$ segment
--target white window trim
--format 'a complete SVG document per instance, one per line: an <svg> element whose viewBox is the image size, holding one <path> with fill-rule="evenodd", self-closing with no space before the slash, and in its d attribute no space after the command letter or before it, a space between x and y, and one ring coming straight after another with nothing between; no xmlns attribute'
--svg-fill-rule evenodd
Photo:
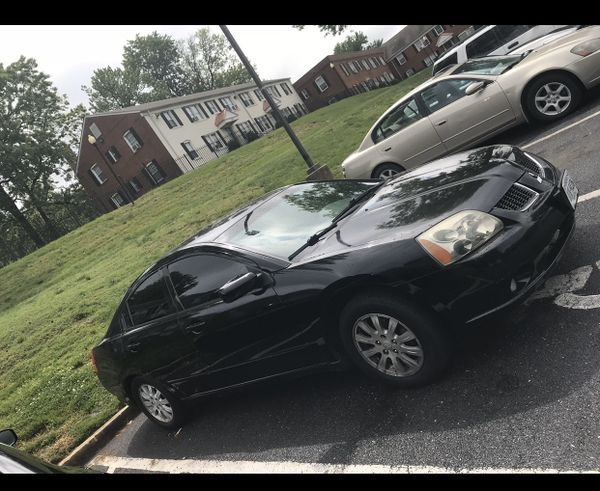
<svg viewBox="0 0 600 491"><path fill-rule="evenodd" d="M109 154L113 164L117 162L118 161L120 157L118 158L116 158L113 154L112 147L110 147L107 151L108 155Z"/></svg>
<svg viewBox="0 0 600 491"><path fill-rule="evenodd" d="M251 96L249 92L242 92L244 93L240 93L240 99L244 105L245 107L249 107L255 105L254 99Z"/></svg>
<svg viewBox="0 0 600 491"><path fill-rule="evenodd" d="M307 91L306 89L302 89L301 91L301 95L303 96L305 100L309 98L310 96Z"/></svg>
<svg viewBox="0 0 600 491"><path fill-rule="evenodd" d="M325 80L320 74L319 76L315 78L315 83L319 89L321 93L324 93L327 89L328 91L329 86ZM319 83L319 79L325 86L325 88L322 88L321 84Z"/></svg>
<svg viewBox="0 0 600 491"><path fill-rule="evenodd" d="M169 124L165 122L165 123L169 129L173 129L184 125L182 124L184 123L180 124L175 114L174 110L166 110L161 112L161 115L165 115L163 117L164 119L169 121L172 125L173 126L169 126Z"/></svg>
<svg viewBox="0 0 600 491"><path fill-rule="evenodd" d="M115 192L110 198L117 208L124 206L126 203L126 202L120 194L121 193ZM122 200L122 203L115 199L116 195L117 196Z"/></svg>
<svg viewBox="0 0 600 491"><path fill-rule="evenodd" d="M375 58L372 57L368 59L369 62L373 68L377 68L378 65Z"/></svg>
<svg viewBox="0 0 600 491"><path fill-rule="evenodd" d="M396 59L400 65L404 65L407 61L407 60L403 53L402 53L396 57ZM403 61L400 60L402 59Z"/></svg>
<svg viewBox="0 0 600 491"><path fill-rule="evenodd" d="M371 68L371 66L370 65L366 59L361 59L360 61L362 65L365 70L370 70Z"/></svg>
<svg viewBox="0 0 600 491"><path fill-rule="evenodd" d="M93 164L90 168L90 170L94 176L99 185L101 185L107 181L108 179L107 177L103 176L103 181L101 178L95 171L94 173L94 168L97 168L100 172L103 175L102 170L98 164Z"/></svg>
<svg viewBox="0 0 600 491"><path fill-rule="evenodd" d="M126 142L129 147L132 151L134 153L136 153L142 146L135 136L131 131L132 130L128 130L123 134L123 138ZM134 149L130 142L126 137L129 133L137 143L139 146L138 148Z"/></svg>
<svg viewBox="0 0 600 491"><path fill-rule="evenodd" d="M152 173L151 171L150 173L149 166L155 163L153 161L149 161L145 166L146 169L148 174L154 183L154 184L158 185L161 182L165 180L165 179L159 171L159 174L160 180L157 181Z"/></svg>
<svg viewBox="0 0 600 491"><path fill-rule="evenodd" d="M192 123L196 123L200 121L206 120L207 118L201 108L196 104L186 106L182 107L183 112L186 113L186 118L187 116L189 120L189 114L196 118Z"/></svg>
<svg viewBox="0 0 600 491"><path fill-rule="evenodd" d="M435 25L433 29L434 33L438 36L442 34L444 31L444 29L442 25ZM438 29L439 27L440 31L438 33Z"/></svg>

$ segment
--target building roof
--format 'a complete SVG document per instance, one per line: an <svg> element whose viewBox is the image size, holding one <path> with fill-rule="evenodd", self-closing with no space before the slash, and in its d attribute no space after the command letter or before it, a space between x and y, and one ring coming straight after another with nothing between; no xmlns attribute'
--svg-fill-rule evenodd
<svg viewBox="0 0 600 491"><path fill-rule="evenodd" d="M386 61L391 59L397 55L421 37L427 32L432 29L436 25L408 25L383 44L384 52L384 57Z"/></svg>
<svg viewBox="0 0 600 491"><path fill-rule="evenodd" d="M241 90L250 89L257 87L253 81L246 83L228 87L215 89L198 93L183 96L175 97L127 107L116 110L93 114L89 117L108 115L112 115L135 112L143 112L150 111L181 104L199 99L217 96ZM289 81L289 78L282 78L281 79L267 80L263 81L264 85L281 82Z"/></svg>

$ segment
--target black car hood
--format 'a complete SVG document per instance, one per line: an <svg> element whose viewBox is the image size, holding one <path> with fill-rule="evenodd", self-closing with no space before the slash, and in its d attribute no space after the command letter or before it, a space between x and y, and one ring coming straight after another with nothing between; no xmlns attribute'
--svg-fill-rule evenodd
<svg viewBox="0 0 600 491"><path fill-rule="evenodd" d="M383 185L373 197L348 218L340 222L337 230L305 253L299 259L306 260L313 257L345 252L352 248L395 240L412 239L438 222L462 210L471 209L489 211L496 205L512 184L524 174L524 169L513 162L519 159L508 145L477 148L471 151L453 155L427 164L402 174Z"/></svg>

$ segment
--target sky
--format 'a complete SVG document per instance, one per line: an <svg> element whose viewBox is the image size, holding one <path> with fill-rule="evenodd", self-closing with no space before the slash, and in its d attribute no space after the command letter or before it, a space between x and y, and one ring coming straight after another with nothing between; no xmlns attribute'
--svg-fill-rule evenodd
<svg viewBox="0 0 600 491"><path fill-rule="evenodd" d="M0 63L6 65L15 61L22 55L28 58L35 58L41 71L47 73L60 94L67 94L70 104L87 103L87 96L81 89L81 85L89 85L94 69L107 66L117 67L121 64L123 48L128 40L134 39L136 34L146 35L154 31L179 39L188 37L204 25L160 25L156 26L148 25L38 25L34 26L0 25ZM325 35L315 26L306 26L302 31L286 25L227 25L230 31L246 55L256 67L261 79L290 78L294 82L323 58L333 52L334 46L354 31L363 31L370 41L377 39L388 40L404 26L400 25L361 25L351 26L339 36ZM218 26L209 26L212 32L222 33Z"/></svg>

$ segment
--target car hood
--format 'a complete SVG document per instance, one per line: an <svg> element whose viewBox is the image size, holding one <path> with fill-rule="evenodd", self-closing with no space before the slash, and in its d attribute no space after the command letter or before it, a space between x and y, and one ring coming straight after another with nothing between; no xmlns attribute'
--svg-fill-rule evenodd
<svg viewBox="0 0 600 491"><path fill-rule="evenodd" d="M352 248L397 240L412 239L435 224L459 211L473 209L488 212L494 207L514 182L524 174L524 169L517 164L523 156L519 149L509 146L489 146L450 156L430 163L404 173L384 184L373 197L366 202L350 216L340 222L336 230L325 239L302 255L304 260L308 258L345 252Z"/></svg>

